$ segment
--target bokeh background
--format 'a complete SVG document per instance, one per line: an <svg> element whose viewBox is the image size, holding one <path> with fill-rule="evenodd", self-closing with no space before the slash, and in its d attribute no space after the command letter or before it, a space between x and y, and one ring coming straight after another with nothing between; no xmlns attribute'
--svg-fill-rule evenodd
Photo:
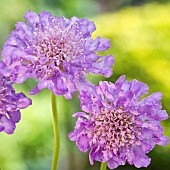
<svg viewBox="0 0 170 170"><path fill-rule="evenodd" d="M115 58L114 73L112 77L107 80L113 82L122 74L126 74L128 80L137 79L148 84L150 88L149 93L159 91L163 93L163 109L170 113L170 1L166 0L0 0L0 47L1 49L11 30L15 29L15 23L19 21L24 21L23 16L26 11L31 10L38 12L43 10L50 11L53 15L60 16L64 16L69 18L73 16L89 18L95 22L97 29L93 36L95 37L98 35L109 38L112 46L106 54L113 54ZM50 170L53 148L53 134L51 110L50 97L50 92L47 90L43 90L38 95L30 96L33 101L33 105L22 111L22 118L13 135L0 134L0 170ZM81 153L76 147L75 143L69 141L67 135L74 127L75 120L72 118L72 114L80 110L79 106L79 102L76 94L72 100L67 101L61 96L57 97L61 143L59 166L59 170L98 170L100 165L97 161L94 166L89 166L88 153ZM170 144L165 147L157 146L148 154L152 159L150 166L146 169L151 170L166 170L170 169ZM23 91L27 94L30 89L36 84L35 80L28 80L23 85L14 85L18 92ZM96 84L101 80L106 80L104 77L99 75L89 75L87 78ZM165 135L170 136L170 120L161 122L165 129ZM119 170L133 170L137 168L127 165L117 168Z"/></svg>

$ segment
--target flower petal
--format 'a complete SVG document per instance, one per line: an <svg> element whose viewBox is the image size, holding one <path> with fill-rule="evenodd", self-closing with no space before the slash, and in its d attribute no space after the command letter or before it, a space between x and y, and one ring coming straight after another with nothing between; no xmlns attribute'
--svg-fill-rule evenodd
<svg viewBox="0 0 170 170"><path fill-rule="evenodd" d="M83 134L81 135L80 135L76 143L80 151L85 152L87 152L88 151L90 147L90 142L89 144L90 140L87 136L88 135Z"/></svg>

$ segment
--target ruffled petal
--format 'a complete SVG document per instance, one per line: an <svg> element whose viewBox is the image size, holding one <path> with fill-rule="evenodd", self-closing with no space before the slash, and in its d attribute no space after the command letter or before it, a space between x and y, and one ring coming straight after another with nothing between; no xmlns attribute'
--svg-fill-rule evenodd
<svg viewBox="0 0 170 170"><path fill-rule="evenodd" d="M24 97L26 98L20 98L18 101L18 108L23 109L27 107L32 104L32 103L31 99Z"/></svg>
<svg viewBox="0 0 170 170"><path fill-rule="evenodd" d="M89 144L90 140L87 136L86 134L83 134L78 137L80 138L78 138L76 143L80 151L85 152L87 152L88 151L90 147L90 142Z"/></svg>
<svg viewBox="0 0 170 170"><path fill-rule="evenodd" d="M84 38L85 38L91 35L92 32L96 30L96 28L94 22L90 21L87 19L86 18L80 19L74 16L74 17L71 18L72 23L73 23L77 22L81 24L79 24L80 30L81 31Z"/></svg>
<svg viewBox="0 0 170 170"><path fill-rule="evenodd" d="M143 83L138 81L139 80L133 80L131 84L130 88L128 92L129 93L135 94L135 97L138 99L143 95L148 93L148 89L149 89L147 85ZM132 96L133 98L133 95Z"/></svg>
<svg viewBox="0 0 170 170"><path fill-rule="evenodd" d="M107 162L107 166L111 169L115 169L116 168L120 165L125 165L126 161L118 156L114 156L114 154L111 159Z"/></svg>
<svg viewBox="0 0 170 170"><path fill-rule="evenodd" d="M142 155L144 156L137 159L135 159L134 163L135 167L139 168L143 167L147 167L150 163L151 161L150 157L149 159L146 155Z"/></svg>
<svg viewBox="0 0 170 170"><path fill-rule="evenodd" d="M158 138L157 143L158 145L165 146L169 143L169 140L167 136L162 136Z"/></svg>
<svg viewBox="0 0 170 170"><path fill-rule="evenodd" d="M94 63L93 63L91 68L88 68L89 71L95 74L102 74L107 78L111 76L112 74L112 68L108 68L111 67L113 65L114 61L114 59L112 55L104 57L104 59L100 61L98 61Z"/></svg>
<svg viewBox="0 0 170 170"><path fill-rule="evenodd" d="M19 122L21 117L20 111L16 110L18 111L9 112L8 114L10 118L10 120L14 122L15 123Z"/></svg>
<svg viewBox="0 0 170 170"><path fill-rule="evenodd" d="M154 116L153 114L155 120L161 121L159 120L164 120L168 119L169 116L168 115L166 111L164 110L160 110L156 112Z"/></svg>
<svg viewBox="0 0 170 170"><path fill-rule="evenodd" d="M108 165L109 169L114 169L118 167L120 165L112 159L111 159L107 162L107 167Z"/></svg>
<svg viewBox="0 0 170 170"><path fill-rule="evenodd" d="M2 130L8 134L12 134L14 131L16 127L14 122L9 120L9 119L4 116L3 116L0 121L1 122L1 126L5 127L4 128L4 130Z"/></svg>
<svg viewBox="0 0 170 170"><path fill-rule="evenodd" d="M43 11L39 14L39 18L40 22L43 26L43 27L47 27L50 23L52 17L51 13L44 11Z"/></svg>
<svg viewBox="0 0 170 170"><path fill-rule="evenodd" d="M37 87L39 86L34 87L31 91L30 90L28 94L30 95L34 95L40 92L42 90Z"/></svg>
<svg viewBox="0 0 170 170"><path fill-rule="evenodd" d="M25 13L24 17L28 22L30 25L31 26L33 26L34 23L39 22L39 18L37 14L31 11L30 11L26 13Z"/></svg>

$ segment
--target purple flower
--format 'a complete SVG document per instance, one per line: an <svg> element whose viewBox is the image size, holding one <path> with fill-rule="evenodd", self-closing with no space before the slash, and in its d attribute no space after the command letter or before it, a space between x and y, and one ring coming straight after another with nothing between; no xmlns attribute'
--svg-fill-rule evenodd
<svg viewBox="0 0 170 170"><path fill-rule="evenodd" d="M17 22L15 31L12 31L2 50L2 59L4 63L0 65L1 73L6 76L12 76L11 80L16 83L23 83L26 79L34 77L37 80L39 80L38 84L29 94L37 94L41 89L46 88L50 89L55 95L65 95L66 98L71 98L74 93L81 88L82 84L87 88L92 85L83 77L90 72L96 74L102 74L106 77L110 77L112 73L113 57L112 55L106 56L99 56L97 52L107 50L110 46L110 41L106 38L97 37L96 39L92 39L91 34L96 29L94 23L86 19L81 19L74 17L70 19L62 17L53 17L50 13L43 11L39 14L29 11L24 16L26 22Z"/></svg>
<svg viewBox="0 0 170 170"><path fill-rule="evenodd" d="M10 79L3 76L0 73L0 132L4 131L4 132L8 134L12 134L14 131L16 127L16 123L19 122L20 118L20 109L23 109L31 105L31 100L28 98L22 93L15 93L15 91L12 86L12 83L8 80Z"/></svg>
<svg viewBox="0 0 170 170"><path fill-rule="evenodd" d="M146 154L154 148L156 144L164 146L168 143L168 138L163 135L163 129L160 123L160 121L168 118L166 111L162 109L160 101L162 97L161 93L154 93L146 97L141 99L142 95L147 94L148 90L148 86L145 84L136 80L130 82L125 80L125 76L121 76L114 84L106 82L100 82L99 86L96 87L96 94L94 95L87 91L81 92L79 96L81 103L81 107L84 112L79 112L74 114L73 117L78 117L75 128L76 129L69 134L70 141L75 141L80 151L86 152L90 149L89 159L91 164L93 164L94 160L102 162L107 162L107 166L111 169L115 168L126 163L133 164L138 168L143 167L147 167L150 163L150 158L148 158Z"/></svg>

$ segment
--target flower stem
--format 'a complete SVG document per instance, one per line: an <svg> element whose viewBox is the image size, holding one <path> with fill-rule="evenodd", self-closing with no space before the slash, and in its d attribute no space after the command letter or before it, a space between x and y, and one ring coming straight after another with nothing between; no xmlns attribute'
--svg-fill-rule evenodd
<svg viewBox="0 0 170 170"><path fill-rule="evenodd" d="M52 170L58 170L58 166L59 150L60 145L59 136L59 129L58 125L57 110L56 97L51 91L51 100L52 108L53 120L54 136L54 148L53 153L52 166Z"/></svg>
<svg viewBox="0 0 170 170"><path fill-rule="evenodd" d="M102 162L100 168L100 170L106 170L107 166L106 162Z"/></svg>

